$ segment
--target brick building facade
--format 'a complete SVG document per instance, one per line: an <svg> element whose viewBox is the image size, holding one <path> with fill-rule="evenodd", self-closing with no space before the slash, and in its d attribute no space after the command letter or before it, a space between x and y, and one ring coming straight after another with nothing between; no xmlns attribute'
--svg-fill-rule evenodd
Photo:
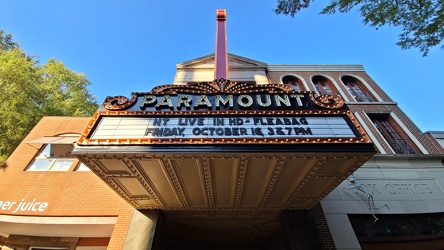
<svg viewBox="0 0 444 250"><path fill-rule="evenodd" d="M441 249L444 244L444 150L437 132L423 134L390 97L367 74L362 65L274 65L227 53L226 46L217 46L216 53L178 64L174 84L155 87L151 92L136 92L129 98L122 96L108 97L93 117L44 117L15 150L0 173L0 244L5 249L29 250L56 249L85 250L118 249L268 249L419 249ZM217 11L217 25L225 32L225 12ZM219 67L214 63L217 55L222 56ZM224 43L224 36L217 36L219 43Z"/></svg>
<svg viewBox="0 0 444 250"><path fill-rule="evenodd" d="M359 229L360 223L368 223L369 218L412 222L415 229L422 219L430 215L435 224L439 224L444 205L440 200L444 173L441 169L444 150L432 136L422 133L397 105L366 73L361 65L269 65L234 55L229 55L230 79L253 83L259 74L261 84L287 84L300 91L313 91L320 95L327 91L342 97L373 142L378 153L354 173L344 173L356 177L356 182L350 182L350 176L313 208L300 212L286 212L281 215L284 231L270 241L267 249L277 249L270 246L306 246L303 240L295 236L300 229L294 227L291 220L301 224L307 223L294 218L302 217L312 218L320 241L307 246L314 249L368 249L393 244L393 238L412 243L428 239L431 247L440 242L440 234L423 232L417 229L412 237L407 231L395 236L389 234L376 238ZM44 117L23 141L7 161L7 165L1 172L1 191L0 240L4 246L14 249L73 249L122 249L149 245L156 249L181 249L177 245L165 244L166 235L172 232L164 229L170 227L169 215L150 210L137 210L101 179L108 177L96 175L71 154L72 142L76 141L91 121L90 117ZM212 55L179 64L175 80L178 85L190 82L208 81L212 77L201 67L215 59ZM139 227L144 228L143 232L147 235L143 240L134 235L141 235ZM359 91L350 91L350 85ZM64 155L55 155L64 149ZM265 179L262 185L271 185ZM321 89L315 84L325 84ZM181 244L190 244L181 239ZM49 152L46 158L40 157ZM360 96L365 93L371 97ZM71 147L67 150L62 145Z"/></svg>
<svg viewBox="0 0 444 250"><path fill-rule="evenodd" d="M58 159L67 160L69 166L62 171L47 169L40 171L33 171L29 169L35 159L44 149L48 145L71 145L78 137L90 119L89 117L44 117L28 135L9 158L5 167L1 171L0 195L1 199L1 217L0 228L2 245L15 249L30 249L34 246L38 249L44 249L44 247L61 247L56 249L77 249L101 249L122 249L129 223L134 209L90 171L78 171L80 162L72 156L66 155ZM37 139L50 141L56 138L71 138L75 139L69 144L51 144L39 142L31 142ZM65 137L59 135L70 135Z"/></svg>

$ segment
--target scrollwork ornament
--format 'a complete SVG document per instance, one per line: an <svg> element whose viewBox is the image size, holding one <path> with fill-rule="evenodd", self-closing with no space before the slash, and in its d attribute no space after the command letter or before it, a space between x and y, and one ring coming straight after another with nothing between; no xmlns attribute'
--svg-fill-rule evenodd
<svg viewBox="0 0 444 250"><path fill-rule="evenodd" d="M310 93L310 98L313 102L315 104L321 107L329 109L337 109L341 108L344 104L344 101L340 96L336 95L323 95L315 97L313 92Z"/></svg>
<svg viewBox="0 0 444 250"><path fill-rule="evenodd" d="M137 99L137 95L133 94L131 100L128 100L128 98L124 96L112 96L114 97L108 96L103 103L103 105L106 109L111 110L120 110L125 109L130 107L135 103Z"/></svg>
<svg viewBox="0 0 444 250"><path fill-rule="evenodd" d="M218 85L219 89L219 91L223 92L228 84L230 83L230 80L224 79L225 78L221 78L219 79L215 79L214 82Z"/></svg>
<svg viewBox="0 0 444 250"><path fill-rule="evenodd" d="M166 85L158 86L152 89L152 92L159 93L189 93L204 94L227 93L238 93L246 91L250 93L272 93L281 91L288 92L293 91L293 88L289 86L281 84L254 84L243 82L233 82L227 79L222 78L220 79L216 79L212 82L205 82L195 83L183 85Z"/></svg>

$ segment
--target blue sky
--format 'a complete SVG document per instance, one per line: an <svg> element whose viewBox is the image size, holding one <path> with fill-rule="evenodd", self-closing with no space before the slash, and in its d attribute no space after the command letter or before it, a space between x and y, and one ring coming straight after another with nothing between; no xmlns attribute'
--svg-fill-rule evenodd
<svg viewBox="0 0 444 250"><path fill-rule="evenodd" d="M106 96L123 95L129 96L132 91L149 91L155 86L173 82L176 64L215 52L215 9L227 9L228 51L232 53L271 64L362 64L368 73L399 105L423 131L444 130L444 102L442 98L444 91L444 50L432 48L427 58L415 49L402 51L397 45L399 29L392 27L374 28L363 25L359 14L355 11L346 14L318 15L326 1L315 1L310 8L292 17L273 14L276 0L247 0L239 1L217 0L167 1L67 0L61 1L29 0L23 1L3 0L0 9L0 28L11 34L28 54L37 55L42 63L53 57L65 63L67 67L77 72L83 72L91 82L90 90L100 104Z"/></svg>

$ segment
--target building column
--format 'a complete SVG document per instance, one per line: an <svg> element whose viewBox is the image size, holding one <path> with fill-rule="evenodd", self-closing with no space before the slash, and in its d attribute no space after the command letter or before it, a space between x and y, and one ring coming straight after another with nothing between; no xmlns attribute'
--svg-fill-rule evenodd
<svg viewBox="0 0 444 250"><path fill-rule="evenodd" d="M148 210L144 211L134 210L124 243L123 250L150 250L152 246L153 241L157 222L159 214L158 210Z"/></svg>

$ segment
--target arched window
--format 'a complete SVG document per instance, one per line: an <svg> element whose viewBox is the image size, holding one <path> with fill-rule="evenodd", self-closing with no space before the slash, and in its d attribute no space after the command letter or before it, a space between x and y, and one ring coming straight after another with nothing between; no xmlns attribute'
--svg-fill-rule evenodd
<svg viewBox="0 0 444 250"><path fill-rule="evenodd" d="M336 92L336 90L330 80L322 76L317 75L312 77L312 81L316 89L320 95L334 95Z"/></svg>
<svg viewBox="0 0 444 250"><path fill-rule="evenodd" d="M294 91L300 91L304 90L303 85L301 81L301 80L294 76L290 75L287 75L282 78L283 85L287 85L292 87Z"/></svg>
<svg viewBox="0 0 444 250"><path fill-rule="evenodd" d="M349 92L355 99L356 101L361 102L373 102L376 100L375 99L369 92L362 83L362 82L355 78L351 76L344 76L340 78Z"/></svg>

